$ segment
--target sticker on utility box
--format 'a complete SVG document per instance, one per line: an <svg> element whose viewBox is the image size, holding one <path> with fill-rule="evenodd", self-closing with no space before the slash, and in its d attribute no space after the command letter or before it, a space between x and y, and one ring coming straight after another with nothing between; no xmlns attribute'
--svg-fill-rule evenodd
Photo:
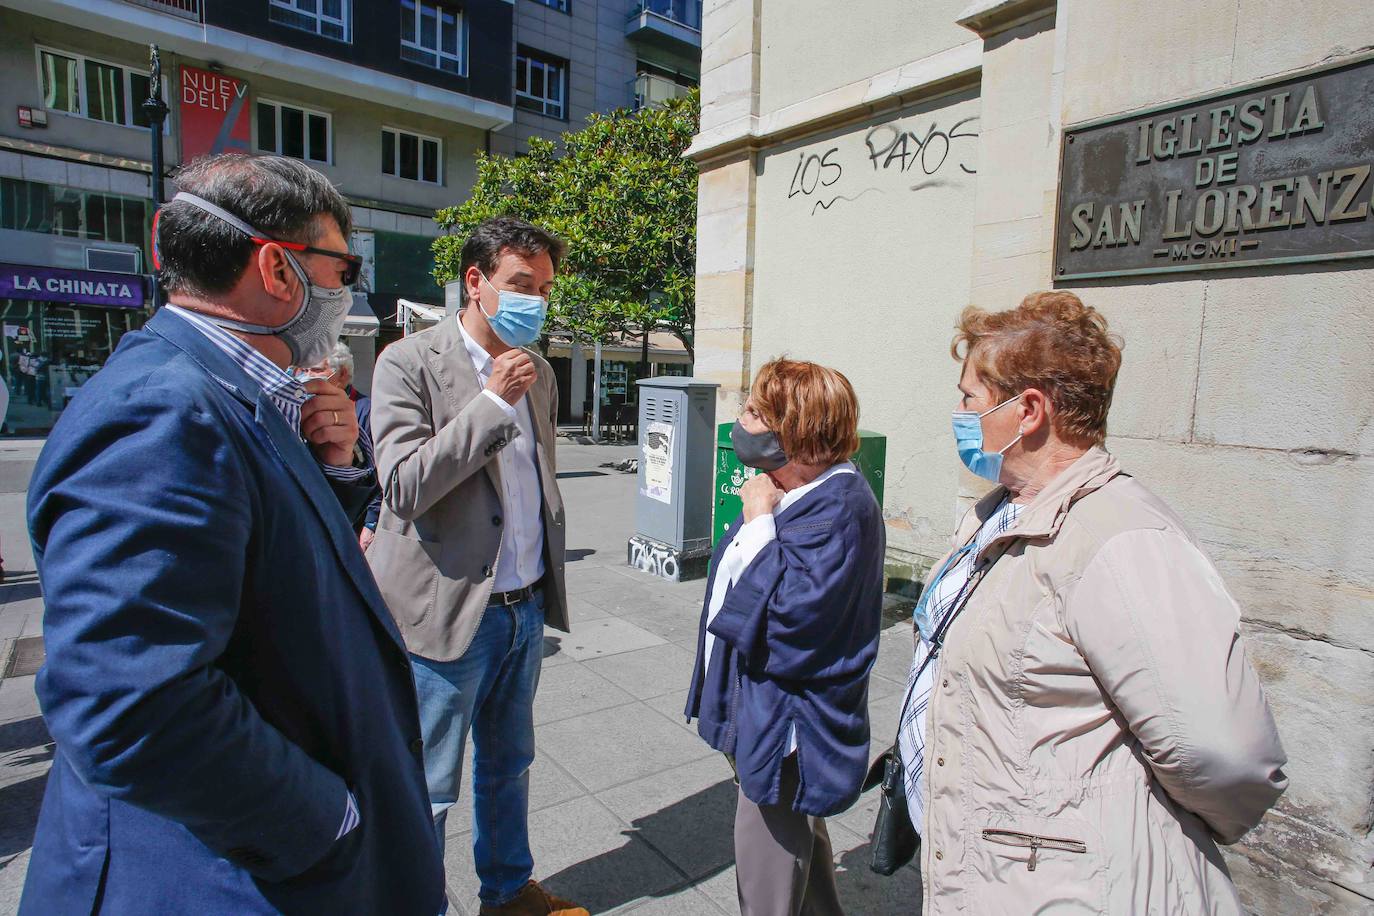
<svg viewBox="0 0 1374 916"><path fill-rule="evenodd" d="M650 421L646 425L642 450L642 461L644 469L644 486L641 492L646 496L667 504L671 503L673 447L673 425L664 422Z"/></svg>

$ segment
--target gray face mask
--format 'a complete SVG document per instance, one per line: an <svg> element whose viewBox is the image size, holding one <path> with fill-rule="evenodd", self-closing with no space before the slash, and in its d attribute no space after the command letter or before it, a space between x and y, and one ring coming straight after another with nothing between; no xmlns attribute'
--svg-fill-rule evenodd
<svg viewBox="0 0 1374 916"><path fill-rule="evenodd" d="M318 364L331 352L343 329L352 301L352 291L347 287L322 287L311 283L308 276L291 251L282 250L304 289L301 305L288 321L278 326L257 325L198 312L205 319L221 327L250 334L276 336L289 347L293 366L312 366ZM222 208L193 194L181 191L172 200L191 204L215 216L254 238L265 236Z"/></svg>
<svg viewBox="0 0 1374 916"><path fill-rule="evenodd" d="M731 431L731 441L738 459L744 465L766 472L775 471L787 464L788 459L775 434L771 430L760 433L750 433L737 420Z"/></svg>

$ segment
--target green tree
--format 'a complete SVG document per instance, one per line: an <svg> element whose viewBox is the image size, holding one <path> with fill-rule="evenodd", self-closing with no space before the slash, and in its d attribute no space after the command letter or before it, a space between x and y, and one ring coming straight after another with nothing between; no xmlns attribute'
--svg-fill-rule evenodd
<svg viewBox="0 0 1374 916"><path fill-rule="evenodd" d="M641 339L641 376L647 373L647 337L653 331L670 331L694 357L693 340L697 167L682 155L698 128L699 98L695 90L688 96L635 112L624 110L591 116L583 129L562 135L561 145L535 138L525 156L478 155L476 183L467 202L438 211L436 219L446 234L435 240L435 279L441 286L458 276L461 247L474 226L493 216L512 215L534 222L559 235L568 243L568 252L550 297L550 327L569 332L578 342L589 343L623 333Z"/></svg>

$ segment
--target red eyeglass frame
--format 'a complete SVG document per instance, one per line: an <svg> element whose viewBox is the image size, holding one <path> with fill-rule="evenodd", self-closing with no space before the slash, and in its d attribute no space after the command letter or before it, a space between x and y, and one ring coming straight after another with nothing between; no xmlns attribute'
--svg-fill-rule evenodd
<svg viewBox="0 0 1374 916"><path fill-rule="evenodd" d="M346 252L341 252L309 246L302 243L265 238L249 234L250 241L257 245L275 244L292 251L323 255L344 261L347 265L342 276L343 286L352 287L358 280L363 264L362 256ZM162 269L157 246L157 227L162 210L158 209L154 214L151 230L153 267L156 271Z"/></svg>

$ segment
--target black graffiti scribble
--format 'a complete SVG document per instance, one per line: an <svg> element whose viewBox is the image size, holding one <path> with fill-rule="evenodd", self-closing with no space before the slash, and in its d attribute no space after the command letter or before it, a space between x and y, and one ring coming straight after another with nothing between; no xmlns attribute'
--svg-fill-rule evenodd
<svg viewBox="0 0 1374 916"><path fill-rule="evenodd" d="M956 141L978 138L978 132L962 128L978 120L976 116L957 121L948 131L940 130L937 124L932 123L923 135L888 124L872 127L864 139L874 171L896 168L903 174L919 164L927 176L936 174L948 161ZM965 174L977 174L960 160L957 165Z"/></svg>
<svg viewBox="0 0 1374 916"><path fill-rule="evenodd" d="M954 123L948 130L942 130L936 122L929 123L923 134L891 123L873 126L864 137L868 157L875 172L895 171L899 174L910 172L919 164L921 173L928 177L909 186L912 191L950 186L949 180L931 178L952 162L965 174L978 174L963 160L973 152L966 141L978 139L979 133L969 125L977 123L978 117L968 117ZM811 197L841 181L845 173L839 158L840 148L836 145L822 153L799 151L787 195L788 200L797 196ZM834 194L828 198L817 196L809 213L813 216L823 210L828 210L841 200L852 201L878 188L874 187L852 194Z"/></svg>
<svg viewBox="0 0 1374 916"><path fill-rule="evenodd" d="M839 147L833 147L822 155L799 153L798 162L788 192L789 199L799 194L806 195L812 194L820 187L829 187L838 181L843 175L843 169L839 163L831 161L831 157L838 152ZM816 167L813 172L812 165Z"/></svg>
<svg viewBox="0 0 1374 916"><path fill-rule="evenodd" d="M823 210L827 210L839 200L843 200L853 202L868 193L880 191L876 188L868 188L852 196L846 195L837 195L828 201L821 199L816 200L811 211L811 215L815 215L818 209Z"/></svg>

